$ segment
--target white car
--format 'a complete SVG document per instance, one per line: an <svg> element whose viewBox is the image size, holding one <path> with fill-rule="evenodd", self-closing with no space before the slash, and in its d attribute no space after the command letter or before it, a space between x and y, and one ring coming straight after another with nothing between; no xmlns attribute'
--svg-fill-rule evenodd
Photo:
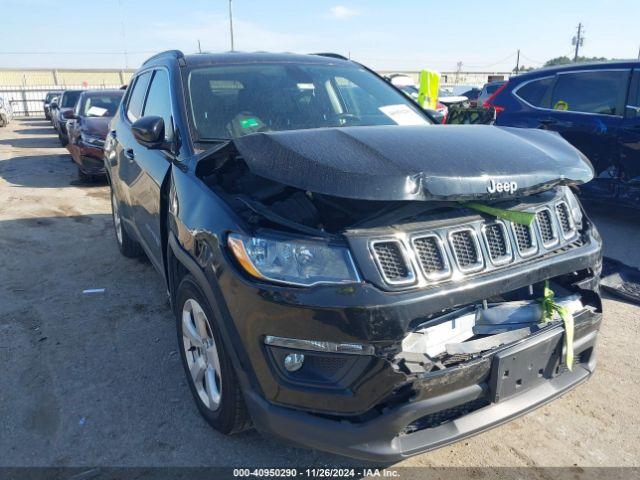
<svg viewBox="0 0 640 480"><path fill-rule="evenodd" d="M13 118L13 113L11 105L9 101L5 97L0 97L0 127L3 127L9 124Z"/></svg>

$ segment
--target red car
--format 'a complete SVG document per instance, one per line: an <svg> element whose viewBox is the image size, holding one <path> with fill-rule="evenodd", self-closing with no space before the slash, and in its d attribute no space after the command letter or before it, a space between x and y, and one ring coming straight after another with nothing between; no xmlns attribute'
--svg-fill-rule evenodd
<svg viewBox="0 0 640 480"><path fill-rule="evenodd" d="M65 112L64 116L68 121L67 126L69 141L67 148L77 165L79 178L83 181L91 180L94 176L105 175L103 160L103 149L109 126L109 122L116 112L124 93L124 90L89 90L82 93L73 111Z"/></svg>

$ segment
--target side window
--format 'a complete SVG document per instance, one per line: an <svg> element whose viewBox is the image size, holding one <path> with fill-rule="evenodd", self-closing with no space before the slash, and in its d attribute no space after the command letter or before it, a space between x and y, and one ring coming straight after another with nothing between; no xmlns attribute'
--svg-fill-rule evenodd
<svg viewBox="0 0 640 480"><path fill-rule="evenodd" d="M579 72L564 74L559 74L552 93L551 102L551 109L610 115L623 115L624 101L626 94L629 75L629 71L595 71L591 72Z"/></svg>
<svg viewBox="0 0 640 480"><path fill-rule="evenodd" d="M630 89L629 93L629 97L626 103L626 114L627 118L640 118L640 70L634 70Z"/></svg>
<svg viewBox="0 0 640 480"><path fill-rule="evenodd" d="M164 121L165 131L165 140L170 141L173 137L172 116L169 81L167 71L160 69L155 71L151 84L144 109L144 116L152 115L162 117Z"/></svg>
<svg viewBox="0 0 640 480"><path fill-rule="evenodd" d="M531 105L542 108L548 107L546 100L548 91L553 83L554 77L548 77L532 81L519 88L516 93L516 95ZM487 88L487 93L492 93L489 89L490 87Z"/></svg>
<svg viewBox="0 0 640 480"><path fill-rule="evenodd" d="M126 114L128 119L132 122L134 122L142 116L142 110L147 87L151 76L151 72L145 72L137 77L131 93L129 97Z"/></svg>

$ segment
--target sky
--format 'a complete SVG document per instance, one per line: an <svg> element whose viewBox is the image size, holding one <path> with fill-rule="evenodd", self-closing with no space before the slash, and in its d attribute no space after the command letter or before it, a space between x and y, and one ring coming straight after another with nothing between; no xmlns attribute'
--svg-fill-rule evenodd
<svg viewBox="0 0 640 480"><path fill-rule="evenodd" d="M457 62L462 62L462 70L483 71L511 70L515 66L517 49L521 51L520 64L535 67L554 57L573 54L572 39L580 22L584 25L585 39L580 55L637 59L640 46L640 0L517 0L494 2L444 0L233 0L235 49L245 51L337 52L379 70L416 70L428 68L444 71L455 70ZM1 35L0 50L0 67L97 68L135 68L155 52L176 48L188 53L197 52L199 39L202 51L229 51L228 0L0 0Z"/></svg>

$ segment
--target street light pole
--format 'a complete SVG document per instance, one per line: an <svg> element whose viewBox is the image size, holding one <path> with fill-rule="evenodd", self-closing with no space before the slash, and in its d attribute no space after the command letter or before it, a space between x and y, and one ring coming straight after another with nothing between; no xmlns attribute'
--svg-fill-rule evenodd
<svg viewBox="0 0 640 480"><path fill-rule="evenodd" d="M234 51L234 40L233 23L232 2L232 0L229 0L229 19L230 35L231 51Z"/></svg>

